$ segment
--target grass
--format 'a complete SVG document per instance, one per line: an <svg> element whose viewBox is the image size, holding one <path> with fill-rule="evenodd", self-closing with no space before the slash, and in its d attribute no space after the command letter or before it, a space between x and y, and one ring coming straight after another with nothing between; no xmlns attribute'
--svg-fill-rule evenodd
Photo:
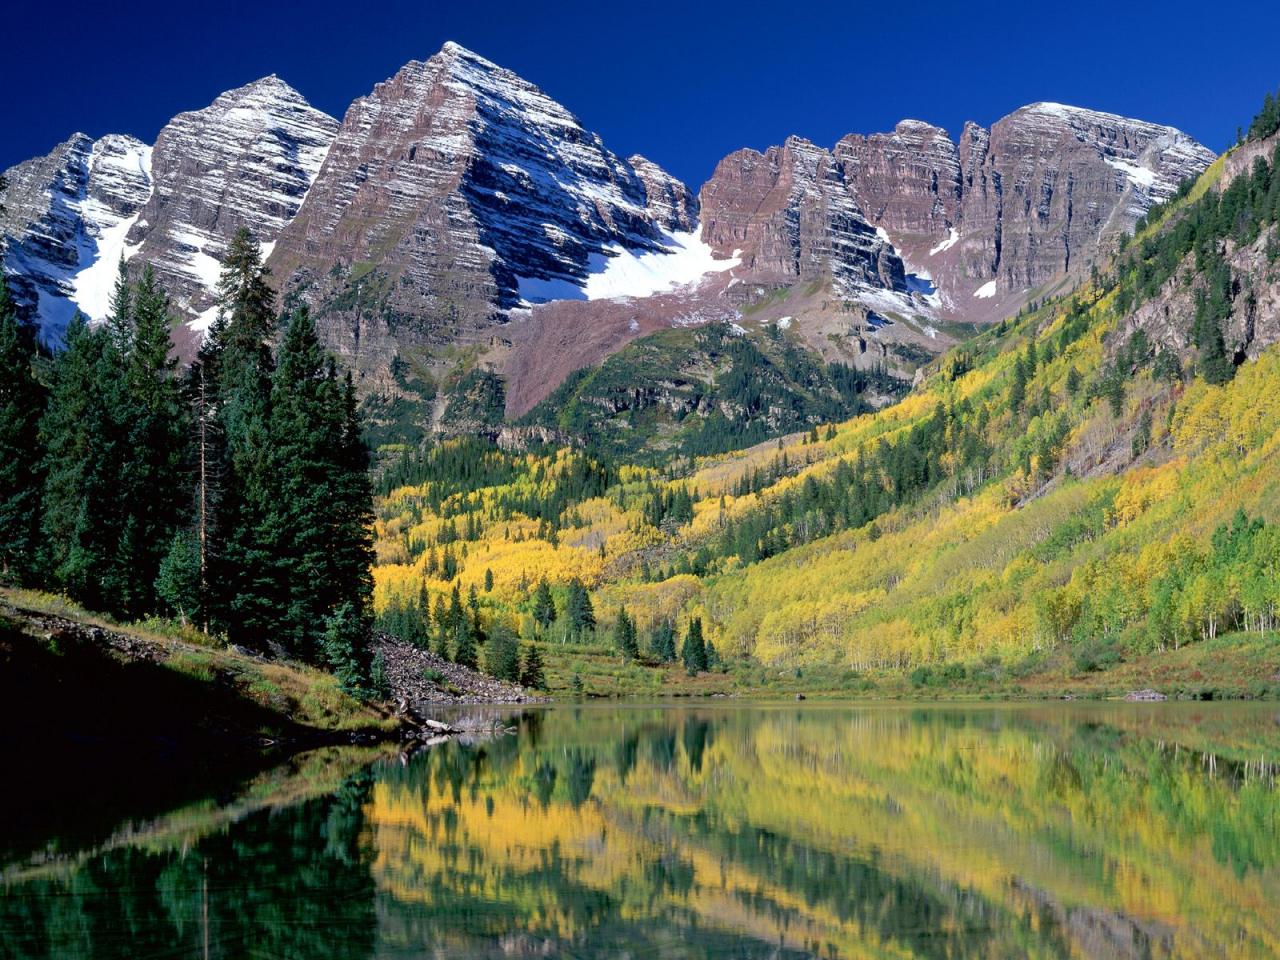
<svg viewBox="0 0 1280 960"><path fill-rule="evenodd" d="M223 638L206 635L190 625L154 619L135 624L121 624L85 610L63 596L27 590L0 589L0 601L13 609L6 618L23 628L23 611L59 617L134 637L154 647L160 667L200 685L196 692L233 704L236 700L277 717L282 725L299 725L323 732L393 731L398 722L380 706L362 703L341 690L334 675L300 663L264 661L232 651Z"/></svg>
<svg viewBox="0 0 1280 960"><path fill-rule="evenodd" d="M1072 645L1016 663L1005 663L993 657L974 664L944 664L912 671L880 670L861 672L837 664L780 668L735 659L722 669L690 677L680 663L659 664L643 654L638 661L625 662L605 644L542 644L548 689L553 697L628 698L731 697L773 699L801 694L814 699L907 700L994 700L1115 699L1137 690L1152 688L1173 699L1280 699L1280 635L1233 633L1177 650L1130 657L1115 647L1082 648Z"/></svg>

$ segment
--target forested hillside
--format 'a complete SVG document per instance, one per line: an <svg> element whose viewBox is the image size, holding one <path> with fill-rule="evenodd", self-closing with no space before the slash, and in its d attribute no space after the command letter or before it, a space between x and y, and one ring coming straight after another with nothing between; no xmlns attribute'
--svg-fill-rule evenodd
<svg viewBox="0 0 1280 960"><path fill-rule="evenodd" d="M872 676L900 672L919 685L972 676L1014 679L1048 671L1072 679L1130 664L1189 663L1185 653L1265 664L1255 692L1267 691L1275 665L1268 643L1280 606L1280 473L1276 462L1280 409L1280 367L1272 309L1280 247L1280 156L1264 117L1241 146L1146 219L1115 261L1073 292L1027 309L936 361L923 383L895 406L730 454L639 465L617 455L618 446L512 452L456 440L412 457L385 476L378 505L375 603L386 624L446 651L461 631L480 649L493 628L540 643L553 683L609 689L648 688L725 664L760 681L760 668L831 666ZM572 418L573 393L556 409ZM1225 172L1254 157L1233 180Z"/></svg>
<svg viewBox="0 0 1280 960"><path fill-rule="evenodd" d="M369 649L371 489L354 388L321 347L305 307L279 318L254 239L243 230L234 239L222 266L218 313L194 365L181 370L173 357L171 304L148 266L134 282L122 266L107 322L89 327L78 314L67 330L65 348L50 356L40 353L0 283L0 582L58 590L85 607L129 622L164 616L246 648L333 669L347 690L364 695L377 688Z"/></svg>

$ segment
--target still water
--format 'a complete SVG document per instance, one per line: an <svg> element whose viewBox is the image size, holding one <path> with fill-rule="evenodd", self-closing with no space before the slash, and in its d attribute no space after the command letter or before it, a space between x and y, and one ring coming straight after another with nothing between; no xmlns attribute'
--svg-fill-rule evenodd
<svg viewBox="0 0 1280 960"><path fill-rule="evenodd" d="M444 744L412 755L346 751L319 752L191 803L85 835L6 838L0 870L0 957L120 958L611 957L1280 957L1280 708L1261 705L1063 705L1001 707L825 706L558 706L509 716L519 732L485 742ZM7 784L40 804L40 783ZM104 786L85 783L85 811Z"/></svg>

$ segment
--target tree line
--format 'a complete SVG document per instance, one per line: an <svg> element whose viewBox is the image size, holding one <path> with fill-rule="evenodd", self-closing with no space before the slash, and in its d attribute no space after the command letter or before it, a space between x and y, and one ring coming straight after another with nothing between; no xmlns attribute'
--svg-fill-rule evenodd
<svg viewBox="0 0 1280 960"><path fill-rule="evenodd" d="M0 572L6 582L59 589L88 608L131 620L167 614L250 648L331 667L352 692L367 690L371 666L367 641L371 619L372 497L352 380L323 349L305 306L279 317L256 241L242 228L228 246L217 290L218 312L191 367L181 372L173 355L171 304L147 265L132 279L122 266L105 323L89 325L78 314L67 330L63 349L47 356L20 320L10 296L0 288Z"/></svg>

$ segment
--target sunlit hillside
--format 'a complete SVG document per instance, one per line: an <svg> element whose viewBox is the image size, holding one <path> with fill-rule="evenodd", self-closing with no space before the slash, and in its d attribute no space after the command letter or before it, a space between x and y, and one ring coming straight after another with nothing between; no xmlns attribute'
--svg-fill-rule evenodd
<svg viewBox="0 0 1280 960"><path fill-rule="evenodd" d="M1240 250L1264 250L1242 277L1249 291L1274 283L1280 194L1273 144L1230 184L1218 165L1147 222L1110 268L1068 295L1040 303L939 359L915 392L888 409L721 456L644 468L565 448L509 453L476 441L454 441L409 459L385 476L377 530L376 604L397 625L420 619L423 642L431 643L437 605L474 590L481 622L501 622L545 646L555 686L587 666L587 655L624 656L639 675L659 658L649 645L668 623L678 648L692 618L699 619L715 661L778 668L910 671L917 686L970 676L1018 677L1048 668L1081 676L1242 633L1265 641L1280 612L1280 354L1275 347L1229 356L1222 333L1241 302ZM569 588L576 580L589 587L594 625L566 612ZM556 619L535 618L535 593L544 578L556 599ZM619 612L634 624L640 656L628 655ZM682 670L667 667L642 688L680 682ZM1274 669L1256 678L1263 693Z"/></svg>

